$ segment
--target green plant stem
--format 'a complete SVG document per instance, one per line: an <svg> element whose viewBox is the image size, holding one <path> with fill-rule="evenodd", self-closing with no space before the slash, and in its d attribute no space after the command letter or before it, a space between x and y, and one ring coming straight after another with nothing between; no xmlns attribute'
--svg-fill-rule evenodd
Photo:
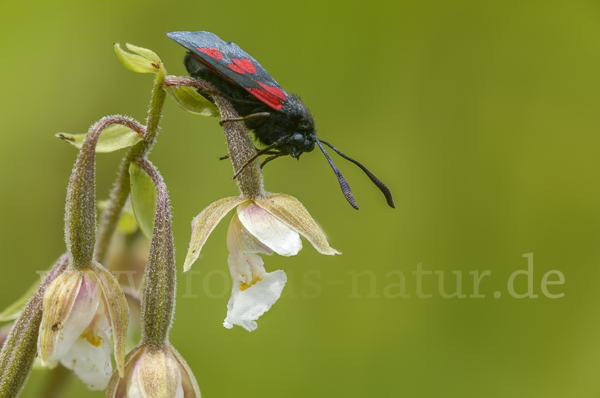
<svg viewBox="0 0 600 398"><path fill-rule="evenodd" d="M157 138L162 111L166 97L166 93L163 88L164 76L160 74L157 74L154 82L147 122L146 133L145 139L130 149L120 165L117 176L109 196L109 200L107 205L101 216L99 226L94 257L97 262L103 263L106 257L112 236L116 228L117 223L123 207L130 193L130 185L129 166L131 162L141 158L145 158L152 148Z"/></svg>

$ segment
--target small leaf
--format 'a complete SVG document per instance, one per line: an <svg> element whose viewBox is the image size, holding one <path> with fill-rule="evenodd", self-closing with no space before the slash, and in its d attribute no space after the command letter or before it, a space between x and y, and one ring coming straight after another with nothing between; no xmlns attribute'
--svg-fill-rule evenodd
<svg viewBox="0 0 600 398"><path fill-rule="evenodd" d="M17 319L20 315L24 307L33 294L41 283L41 280L38 280L17 300L5 309L0 315L0 322L4 322L13 320Z"/></svg>
<svg viewBox="0 0 600 398"><path fill-rule="evenodd" d="M220 115L215 105L197 92L195 88L187 86L179 86L177 87L164 87L167 93L180 107L189 112L195 114L206 117L215 117Z"/></svg>
<svg viewBox="0 0 600 398"><path fill-rule="evenodd" d="M135 163L133 161L129 167L131 190L131 200L135 216L139 226L146 237L151 240L153 232L156 209L156 189L152 180L148 174Z"/></svg>
<svg viewBox="0 0 600 398"><path fill-rule="evenodd" d="M104 153L116 151L125 148L133 146L143 140L141 136L134 131L122 125L114 124L105 128L99 138L96 148L96 153ZM64 133L59 133L56 136L80 149L87 134L81 134L73 135Z"/></svg>
<svg viewBox="0 0 600 398"><path fill-rule="evenodd" d="M127 46L130 50L142 55L142 56L128 53L122 50L119 44L115 43L114 48L119 59L125 67L135 72L142 73L146 73L167 74L160 59L156 54L149 50L127 44Z"/></svg>

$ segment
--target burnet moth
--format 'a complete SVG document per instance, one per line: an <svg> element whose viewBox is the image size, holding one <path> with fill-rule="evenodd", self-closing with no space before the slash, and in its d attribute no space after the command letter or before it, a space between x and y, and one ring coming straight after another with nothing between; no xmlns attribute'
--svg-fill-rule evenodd
<svg viewBox="0 0 600 398"><path fill-rule="evenodd" d="M311 113L299 97L292 93L287 94L258 62L234 43L224 41L214 34L206 31L179 31L166 34L188 50L184 60L185 67L192 77L211 83L226 98L230 101L239 115L244 118L247 128L253 130L256 139L266 146L245 163L247 164L261 155L271 155L260 166L278 157L288 155L298 159L302 153L312 151L316 144L323 153L336 175L344 195L352 207L359 209L350 187L329 156L322 144L327 146L344 158L360 167L384 195L390 207L395 208L390 190L385 184L360 163L344 154L329 143L317 137L313 118ZM200 94L212 101L209 94L199 90Z"/></svg>

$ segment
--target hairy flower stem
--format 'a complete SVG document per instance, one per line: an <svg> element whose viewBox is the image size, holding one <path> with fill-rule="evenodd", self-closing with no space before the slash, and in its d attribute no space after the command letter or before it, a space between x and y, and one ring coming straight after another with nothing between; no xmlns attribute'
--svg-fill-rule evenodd
<svg viewBox="0 0 600 398"><path fill-rule="evenodd" d="M150 251L144 277L144 287L141 306L142 343L152 347L161 347L168 343L168 332L171 326L175 306L176 286L176 272L174 246L171 223L171 215L167 189L160 175L150 162L144 159L140 159L136 162L151 178L156 188L157 198L156 213Z"/></svg>
<svg viewBox="0 0 600 398"><path fill-rule="evenodd" d="M244 165L247 160L257 153L250 136L243 121L228 121L240 117L231 104L225 98L218 94L213 86L203 81L190 78L170 78L165 80L165 86L189 86L198 88L210 94L220 112L221 118L224 122L224 131L227 141L229 157L232 164L234 173L238 171ZM246 166L237 178L238 187L242 196L248 199L258 199L264 197L266 193L264 189L262 173L257 159Z"/></svg>
<svg viewBox="0 0 600 398"><path fill-rule="evenodd" d="M158 133L160 120L166 96L166 92L163 89L163 84L164 78L161 74L157 74L154 82L148 116L145 139L130 149L120 165L115 182L109 196L109 200L107 205L101 216L95 250L95 260L102 263L105 259L112 236L115 230L122 209L130 192L130 183L129 164L139 158L145 158L150 151L156 140Z"/></svg>
<svg viewBox="0 0 600 398"><path fill-rule="evenodd" d="M65 237L70 263L76 268L83 269L89 266L92 260L96 237L95 165L95 148L102 131L111 124L121 124L137 132L144 138L145 128L132 120L121 116L109 116L103 118L91 127L84 141L73 170L68 186L65 215Z"/></svg>
<svg viewBox="0 0 600 398"><path fill-rule="evenodd" d="M32 297L25 306L21 314L15 323L0 352L0 397L5 398L17 397L25 384L37 353L37 344L42 316L43 298L47 288L53 280L61 274L68 265L68 255L63 255L44 279Z"/></svg>

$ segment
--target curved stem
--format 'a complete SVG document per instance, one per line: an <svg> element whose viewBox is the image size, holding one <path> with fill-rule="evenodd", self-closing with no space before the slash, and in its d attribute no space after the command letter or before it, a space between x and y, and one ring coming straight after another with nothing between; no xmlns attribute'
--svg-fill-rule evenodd
<svg viewBox="0 0 600 398"><path fill-rule="evenodd" d="M139 133L146 130L138 123L122 116L109 116L103 118L91 127L84 141L73 170L68 187L65 214L65 238L67 249L72 265L77 268L86 268L92 260L96 237L95 170L95 149L100 135L105 128L112 124L121 124Z"/></svg>

